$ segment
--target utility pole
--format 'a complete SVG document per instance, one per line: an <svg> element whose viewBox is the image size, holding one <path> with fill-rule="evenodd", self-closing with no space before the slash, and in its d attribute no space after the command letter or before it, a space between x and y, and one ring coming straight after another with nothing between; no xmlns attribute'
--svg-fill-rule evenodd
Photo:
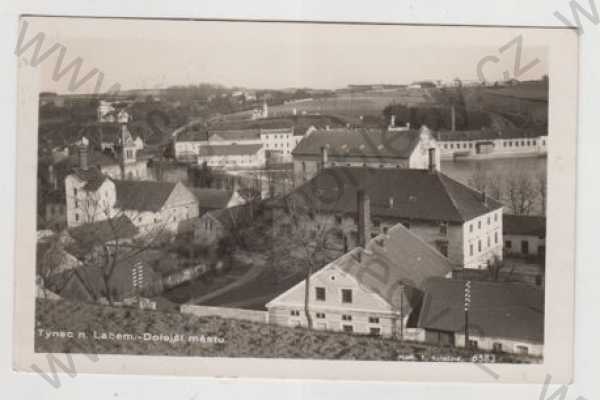
<svg viewBox="0 0 600 400"><path fill-rule="evenodd" d="M466 280L464 288L464 300L465 322L465 329L464 333L465 341L465 348L468 349L469 347L469 323L468 314L470 306L471 300L471 280Z"/></svg>
<svg viewBox="0 0 600 400"><path fill-rule="evenodd" d="M404 287L405 286L401 286L400 289L400 340L402 341L404 340L403 321L404 318L403 307Z"/></svg>

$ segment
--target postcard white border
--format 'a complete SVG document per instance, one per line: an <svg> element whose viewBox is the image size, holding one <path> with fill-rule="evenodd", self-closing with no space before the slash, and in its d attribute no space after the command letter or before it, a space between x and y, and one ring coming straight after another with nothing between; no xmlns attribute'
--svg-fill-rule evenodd
<svg viewBox="0 0 600 400"><path fill-rule="evenodd" d="M575 206L578 58L577 33L571 29L542 28L454 27L412 26L420 34L433 34L437 30L461 30L469 45L497 43L502 46L518 33L525 33L528 45L547 46L549 53L550 96L548 174L548 203L546 309L544 363L537 365L488 365L498 375L496 379L473 364L360 361L177 357L157 356L101 355L96 363L84 355L73 355L78 372L90 373L150 374L189 376L276 378L331 380L382 381L480 382L540 383L551 373L553 383L566 383L572 380L573 362L575 247ZM18 69L17 174L17 203L14 344L14 368L20 371L32 371L32 363L48 370L46 355L33 352L35 289L35 219L37 148L38 77L35 69L21 64ZM28 17L32 27L41 19Z"/></svg>

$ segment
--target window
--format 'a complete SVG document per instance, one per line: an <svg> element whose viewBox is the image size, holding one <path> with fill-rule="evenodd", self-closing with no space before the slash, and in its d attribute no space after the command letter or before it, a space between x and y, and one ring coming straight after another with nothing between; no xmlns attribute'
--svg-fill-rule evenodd
<svg viewBox="0 0 600 400"><path fill-rule="evenodd" d="M300 315L299 310L291 310L290 313L291 316L298 316Z"/></svg>
<svg viewBox="0 0 600 400"><path fill-rule="evenodd" d="M439 231L440 235L445 236L447 235L447 223L445 222L441 222L439 227Z"/></svg>
<svg viewBox="0 0 600 400"><path fill-rule="evenodd" d="M79 214L77 213L75 213L74 217L75 215L75 221L77 221L78 223L79 219Z"/></svg>
<svg viewBox="0 0 600 400"><path fill-rule="evenodd" d="M481 252L482 251L482 247L481 240L478 240L478 252Z"/></svg>
<svg viewBox="0 0 600 400"><path fill-rule="evenodd" d="M491 219L488 215L487 220L487 224L490 225L491 223Z"/></svg>
<svg viewBox="0 0 600 400"><path fill-rule="evenodd" d="M469 255L472 256L473 256L473 244L471 244L473 243L469 244Z"/></svg>
<svg viewBox="0 0 600 400"><path fill-rule="evenodd" d="M469 226L469 230L472 234L473 230L473 224L470 224Z"/></svg>
<svg viewBox="0 0 600 400"><path fill-rule="evenodd" d="M75 200L75 208L78 208L79 206L78 200Z"/></svg>
<svg viewBox="0 0 600 400"><path fill-rule="evenodd" d="M529 253L529 243L527 240L523 240L521 243L521 253L525 255L528 255Z"/></svg>
<svg viewBox="0 0 600 400"><path fill-rule="evenodd" d="M498 215L496 212L494 215L494 221L497 222L498 220Z"/></svg>
<svg viewBox="0 0 600 400"><path fill-rule="evenodd" d="M377 317L369 317L368 321L370 322L368 323L374 323L376 324L380 322L379 318Z"/></svg>
<svg viewBox="0 0 600 400"><path fill-rule="evenodd" d="M345 321L352 321L352 317L351 315L343 314L342 316L342 320Z"/></svg>
<svg viewBox="0 0 600 400"><path fill-rule="evenodd" d="M528 354L528 347L526 346L518 345L517 347L516 345L517 352L520 354Z"/></svg>
<svg viewBox="0 0 600 400"><path fill-rule="evenodd" d="M498 342L494 342L493 345L493 352L502 352L502 344Z"/></svg>
<svg viewBox="0 0 600 400"><path fill-rule="evenodd" d="M371 327L369 330L369 334L373 336L380 336L381 332L380 328L376 327Z"/></svg>
<svg viewBox="0 0 600 400"><path fill-rule="evenodd" d="M505 248L510 249L512 248L512 242L510 240L506 240L505 243Z"/></svg>
<svg viewBox="0 0 600 400"><path fill-rule="evenodd" d="M498 244L498 234L497 230L494 234L494 243L497 244Z"/></svg>
<svg viewBox="0 0 600 400"><path fill-rule="evenodd" d="M478 229L481 229L482 224L481 221L478 221Z"/></svg>
<svg viewBox="0 0 600 400"><path fill-rule="evenodd" d="M342 289L342 303L352 303L352 290L350 289Z"/></svg>
<svg viewBox="0 0 600 400"><path fill-rule="evenodd" d="M476 349L478 348L478 344L477 340L469 340L469 348L472 349Z"/></svg>
<svg viewBox="0 0 600 400"><path fill-rule="evenodd" d="M324 287L316 287L315 289L316 299L321 301L325 301L326 299L326 291Z"/></svg>
<svg viewBox="0 0 600 400"><path fill-rule="evenodd" d="M446 242L440 242L438 245L440 252L440 253L446 257L448 256L448 243Z"/></svg>
<svg viewBox="0 0 600 400"><path fill-rule="evenodd" d="M76 196L77 196L78 190L77 192L77 188L74 188L73 191L73 195Z"/></svg>
<svg viewBox="0 0 600 400"><path fill-rule="evenodd" d="M353 331L353 326L351 325L343 325L343 331L345 332L352 333Z"/></svg>
<svg viewBox="0 0 600 400"><path fill-rule="evenodd" d="M336 215L335 218L335 223L339 225L340 224L342 223L342 216L340 215Z"/></svg>
<svg viewBox="0 0 600 400"><path fill-rule="evenodd" d="M326 317L324 313L316 313L316 318L319 319L325 319L325 317Z"/></svg>

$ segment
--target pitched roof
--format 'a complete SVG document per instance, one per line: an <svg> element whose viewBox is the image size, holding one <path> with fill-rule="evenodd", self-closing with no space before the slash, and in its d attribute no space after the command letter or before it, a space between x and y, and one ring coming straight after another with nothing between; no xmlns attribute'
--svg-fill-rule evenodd
<svg viewBox="0 0 600 400"><path fill-rule="evenodd" d="M251 208L255 205L247 204L237 206L210 211L204 215L210 217L211 217L219 221L224 228L229 229L252 222L252 217L258 213L258 209L253 211Z"/></svg>
<svg viewBox="0 0 600 400"><path fill-rule="evenodd" d="M357 248L331 263L354 277L362 285L377 293L392 306L397 307L401 305L400 296L402 293L407 301L405 312L419 305L422 294L421 290L426 279L433 277L444 277L452 271L453 267L449 260L399 223L389 230L387 234L382 234L370 240L365 249Z"/></svg>
<svg viewBox="0 0 600 400"><path fill-rule="evenodd" d="M538 343L543 343L544 324L544 293L542 289L526 285L513 283L504 283L472 280L471 285L471 303L469 311L469 322L472 334L490 337L508 338L526 340ZM464 295L465 281L452 279L430 278L424 284L425 295L417 324L421 328L453 332L464 332Z"/></svg>
<svg viewBox="0 0 600 400"><path fill-rule="evenodd" d="M68 229L69 236L76 242L66 247L68 251L77 256L86 254L91 246L119 239L126 239L134 237L139 231L127 216L122 215L115 218L91 223L87 223L79 226Z"/></svg>
<svg viewBox="0 0 600 400"><path fill-rule="evenodd" d="M84 190L92 192L96 191L103 183L108 177L101 172L97 167L93 166L85 170L80 168L74 168L73 172L80 180L87 182L83 187Z"/></svg>
<svg viewBox="0 0 600 400"><path fill-rule="evenodd" d="M208 137L210 141L217 140L225 140L230 141L241 140L239 141L248 140L260 140L260 129L238 129L236 130L212 130L208 132Z"/></svg>
<svg viewBox="0 0 600 400"><path fill-rule="evenodd" d="M343 129L317 130L301 140L293 151L293 156L304 155L320 155L322 147L328 148L328 156L341 156L407 159L411 154L419 141L419 131L413 130L398 132L392 132L380 129Z"/></svg>
<svg viewBox="0 0 600 400"><path fill-rule="evenodd" d="M503 234L522 235L533 235L541 237L545 237L546 233L546 218L542 216L533 216L511 215L503 214Z"/></svg>
<svg viewBox="0 0 600 400"><path fill-rule="evenodd" d="M335 167L322 170L318 175L298 188L289 195L299 205L319 211L347 213L356 213L356 192L360 189L364 190L370 199L371 213L372 217L391 217L404 219L442 221L453 222L464 222L502 207L500 203L488 197L484 204L481 193L439 172L432 172L422 169L386 169L355 167ZM390 208L391 198L394 203Z"/></svg>
<svg viewBox="0 0 600 400"><path fill-rule="evenodd" d="M125 180L114 180L117 198L115 207L120 209L127 210L149 211L156 212L161 209L175 188L177 184L169 182L143 181Z"/></svg>
<svg viewBox="0 0 600 400"><path fill-rule="evenodd" d="M254 155L262 148L262 144L233 144L231 145L212 145L202 146L199 148L198 155L199 157L214 156L242 155Z"/></svg>
<svg viewBox="0 0 600 400"><path fill-rule="evenodd" d="M216 189L210 188L201 188L191 187L190 190L196 197L198 201L199 207L202 209L220 209L225 208L233 196L233 192L229 190Z"/></svg>

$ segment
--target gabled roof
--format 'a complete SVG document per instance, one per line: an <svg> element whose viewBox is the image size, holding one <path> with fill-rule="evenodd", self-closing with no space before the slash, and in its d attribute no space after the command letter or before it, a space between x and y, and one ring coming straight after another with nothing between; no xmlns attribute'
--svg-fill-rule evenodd
<svg viewBox="0 0 600 400"><path fill-rule="evenodd" d="M124 210L132 210L158 212L164 205L175 188L177 184L169 182L144 181L126 180L113 180L116 190L116 202L115 207Z"/></svg>
<svg viewBox="0 0 600 400"><path fill-rule="evenodd" d="M289 195L298 205L322 212L356 213L356 196L359 189L364 190L369 197L372 217L390 217L402 219L460 222L464 222L502 207L500 203L488 197L484 203L481 193L437 171L433 172L422 169L397 169L350 167L335 167L322 170L318 175L298 188Z"/></svg>
<svg viewBox="0 0 600 400"><path fill-rule="evenodd" d="M67 246L67 250L76 256L85 255L89 251L92 246L103 243L120 239L126 239L133 238L138 232L138 230L129 218L124 215L114 218L91 223L87 223L79 226L68 229L68 235L76 242Z"/></svg>
<svg viewBox="0 0 600 400"><path fill-rule="evenodd" d="M516 235L532 235L540 237L545 237L546 233L546 218L542 216L533 216L511 215L503 214L503 234Z"/></svg>
<svg viewBox="0 0 600 400"><path fill-rule="evenodd" d="M242 155L254 155L262 148L262 144L233 144L231 145L212 145L202 146L199 148L198 155L199 157L214 156Z"/></svg>
<svg viewBox="0 0 600 400"><path fill-rule="evenodd" d="M332 263L345 272L355 277L359 283L379 295L392 306L396 308L400 307L401 303L399 295L403 294L408 303L406 311L420 304L421 290L426 279L433 277L445 277L452 271L453 267L449 260L428 244L398 223L385 234L379 235L368 242L366 249L356 248Z"/></svg>
<svg viewBox="0 0 600 400"><path fill-rule="evenodd" d="M210 188L201 188L191 187L190 190L196 197L198 201L199 207L202 209L219 209L226 208L233 195L233 192L229 190L216 189Z"/></svg>
<svg viewBox="0 0 600 400"><path fill-rule="evenodd" d="M108 177L101 172L97 167L93 166L85 170L80 168L73 168L73 174L86 183L83 187L84 190L91 192L95 192L104 182Z"/></svg>
<svg viewBox="0 0 600 400"><path fill-rule="evenodd" d="M414 130L395 132L379 129L354 129L340 128L342 129L316 130L300 141L293 151L293 156L306 155L316 156L321 154L321 148L327 148L329 156L343 156L375 158L389 158L408 159L419 141L419 131Z"/></svg>
<svg viewBox="0 0 600 400"><path fill-rule="evenodd" d="M544 329L544 293L542 289L522 284L472 280L471 285L471 303L469 311L469 322L472 334L488 337L508 338L525 340L537 343L543 343ZM418 327L428 329L452 332L464 332L464 301L465 281L452 279L430 278L424 284L425 295L418 322Z"/></svg>
<svg viewBox="0 0 600 400"><path fill-rule="evenodd" d="M220 222L225 229L229 229L247 224L252 222L252 217L256 215L259 211L250 209L255 206L247 203L242 205L210 211L200 218L211 218Z"/></svg>
<svg viewBox="0 0 600 400"><path fill-rule="evenodd" d="M212 130L208 132L208 137L209 141L219 141L217 140L233 141L240 140L238 141L251 140L260 140L260 129L239 129L237 130Z"/></svg>

